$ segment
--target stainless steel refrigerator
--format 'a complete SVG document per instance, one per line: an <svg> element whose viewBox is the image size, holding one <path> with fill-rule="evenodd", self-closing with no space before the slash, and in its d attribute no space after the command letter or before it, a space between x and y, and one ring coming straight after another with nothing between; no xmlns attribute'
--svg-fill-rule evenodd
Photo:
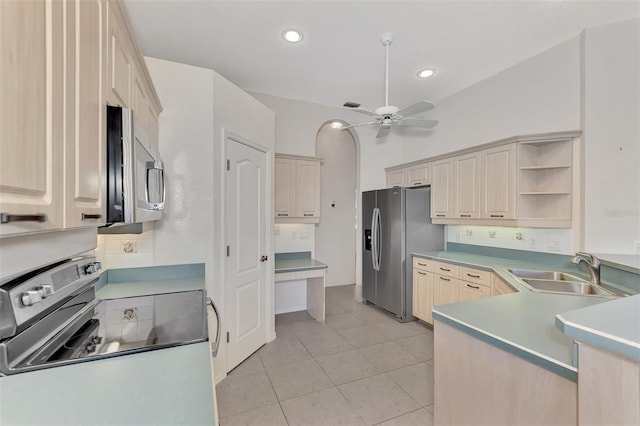
<svg viewBox="0 0 640 426"><path fill-rule="evenodd" d="M387 189L363 192L362 206L363 212L363 260L362 264L363 300L395 315L399 321L410 321L415 319L412 314L412 253L442 250L444 246L444 225L432 225L430 217L430 188L403 188L396 187Z"/></svg>

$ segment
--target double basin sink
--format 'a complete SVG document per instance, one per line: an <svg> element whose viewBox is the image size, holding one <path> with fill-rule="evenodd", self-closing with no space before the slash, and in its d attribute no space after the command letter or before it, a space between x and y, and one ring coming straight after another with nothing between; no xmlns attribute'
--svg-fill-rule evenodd
<svg viewBox="0 0 640 426"><path fill-rule="evenodd" d="M508 270L517 278L533 291L592 296L601 297L620 297L628 295L615 289L601 285L595 285L588 281L580 277L568 273L557 271L515 270Z"/></svg>

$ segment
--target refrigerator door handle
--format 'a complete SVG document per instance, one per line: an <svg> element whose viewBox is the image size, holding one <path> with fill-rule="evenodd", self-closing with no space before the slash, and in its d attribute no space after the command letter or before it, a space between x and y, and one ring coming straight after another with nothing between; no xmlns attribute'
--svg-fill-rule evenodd
<svg viewBox="0 0 640 426"><path fill-rule="evenodd" d="M377 216L376 217L377 221L376 228L376 245L377 243L376 251L377 261L376 260L377 269L375 270L379 271L380 269L382 242L381 216L379 208L376 208L377 212Z"/></svg>
<svg viewBox="0 0 640 426"><path fill-rule="evenodd" d="M378 271L377 262L377 226L376 228L377 220L378 208L374 208L372 215L371 230L371 246L372 248L371 253L372 259L372 263L374 270Z"/></svg>

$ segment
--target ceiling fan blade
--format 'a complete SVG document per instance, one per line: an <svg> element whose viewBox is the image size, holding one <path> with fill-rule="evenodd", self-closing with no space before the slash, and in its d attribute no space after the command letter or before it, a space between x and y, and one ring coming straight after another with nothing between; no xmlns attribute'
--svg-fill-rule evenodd
<svg viewBox="0 0 640 426"><path fill-rule="evenodd" d="M358 108L349 108L349 110L359 112L359 113L374 117L378 117L378 115L374 112L370 110L363 108Z"/></svg>
<svg viewBox="0 0 640 426"><path fill-rule="evenodd" d="M378 121L372 121L370 122L360 123L352 125L341 127L340 130L345 130L350 128L362 126L367 125L377 124L380 122Z"/></svg>
<svg viewBox="0 0 640 426"><path fill-rule="evenodd" d="M430 110L436 107L431 102L424 100L408 107L402 109L396 112L397 115L405 116L409 116Z"/></svg>
<svg viewBox="0 0 640 426"><path fill-rule="evenodd" d="M398 124L405 126L411 126L424 128L429 129L434 127L438 124L438 120L423 119L409 118L398 122Z"/></svg>
<svg viewBox="0 0 640 426"><path fill-rule="evenodd" d="M391 126L389 126L381 125L378 132L376 136L376 138L380 138L385 137L389 134Z"/></svg>

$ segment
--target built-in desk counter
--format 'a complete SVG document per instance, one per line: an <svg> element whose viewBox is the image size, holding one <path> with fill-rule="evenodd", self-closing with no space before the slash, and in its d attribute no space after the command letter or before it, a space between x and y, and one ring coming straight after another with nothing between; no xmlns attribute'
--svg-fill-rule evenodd
<svg viewBox="0 0 640 426"><path fill-rule="evenodd" d="M296 281L306 280L306 308L310 315L320 322L324 323L325 319L325 272L328 266L321 262L311 258L311 252L296 252L292 253L276 253L275 258L275 282ZM276 305L276 312L279 310Z"/></svg>

